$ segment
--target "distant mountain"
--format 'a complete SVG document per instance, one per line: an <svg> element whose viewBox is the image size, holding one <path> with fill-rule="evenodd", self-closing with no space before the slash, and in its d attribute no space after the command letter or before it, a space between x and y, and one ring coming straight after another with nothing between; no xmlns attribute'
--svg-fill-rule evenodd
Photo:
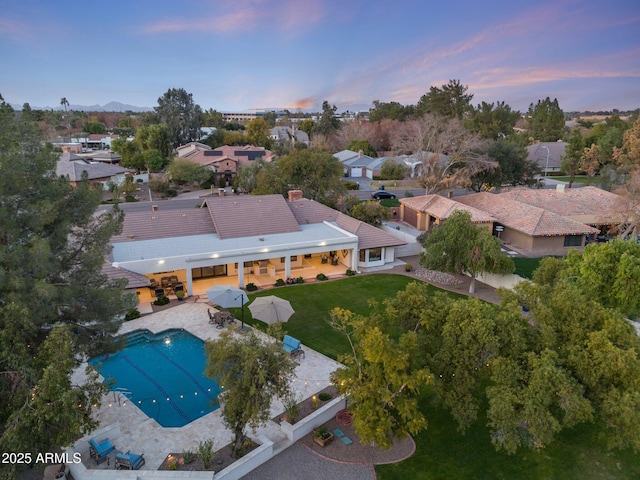
<svg viewBox="0 0 640 480"><path fill-rule="evenodd" d="M75 105L71 104L68 106L68 110L91 112L122 112L129 111L139 113L154 110L149 107L139 107L122 103L120 102L112 101L102 106L98 105ZM65 110L59 105L55 107L48 107L31 106L32 110ZM12 104L10 105L16 110L21 110L23 105Z"/></svg>

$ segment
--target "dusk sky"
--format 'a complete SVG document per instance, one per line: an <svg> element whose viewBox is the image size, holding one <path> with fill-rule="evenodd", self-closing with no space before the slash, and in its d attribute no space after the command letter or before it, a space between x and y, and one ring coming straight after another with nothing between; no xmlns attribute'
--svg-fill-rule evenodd
<svg viewBox="0 0 640 480"><path fill-rule="evenodd" d="M640 0L594 0L506 1L450 0L442 3L425 0L116 0L102 2L71 0L3 0L0 21L0 94L11 104L59 108L62 96L72 105L104 105L112 100L140 107L153 107L168 88L184 88L202 108L225 111L272 107L318 111L324 99L342 110L367 110L374 100L415 104L431 85L439 87L457 78L474 94L473 103L503 101L521 112L544 97L557 98L563 111L640 109Z"/></svg>

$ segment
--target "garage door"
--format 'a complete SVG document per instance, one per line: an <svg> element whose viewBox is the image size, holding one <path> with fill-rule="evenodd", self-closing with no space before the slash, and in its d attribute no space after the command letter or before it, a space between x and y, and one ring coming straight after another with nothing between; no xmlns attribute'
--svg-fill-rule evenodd
<svg viewBox="0 0 640 480"><path fill-rule="evenodd" d="M412 226L416 228L417 228L417 212L414 210L405 206L404 209L404 216L403 220Z"/></svg>
<svg viewBox="0 0 640 480"><path fill-rule="evenodd" d="M351 170L351 177L362 177L362 167L352 167Z"/></svg>

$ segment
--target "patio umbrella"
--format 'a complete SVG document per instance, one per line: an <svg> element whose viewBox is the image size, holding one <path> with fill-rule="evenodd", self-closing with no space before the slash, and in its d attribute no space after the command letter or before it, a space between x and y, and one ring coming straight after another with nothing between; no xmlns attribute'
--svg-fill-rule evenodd
<svg viewBox="0 0 640 480"><path fill-rule="evenodd" d="M206 292L207 297L209 301L224 308L238 307L242 309L242 325L241 330L244 330L244 305L249 301L245 291L235 287L224 285L217 285L208 289Z"/></svg>
<svg viewBox="0 0 640 480"><path fill-rule="evenodd" d="M249 307L253 317L269 324L280 322L285 322L290 318L294 311L290 304L290 302L284 299L271 295L272 296L257 297Z"/></svg>

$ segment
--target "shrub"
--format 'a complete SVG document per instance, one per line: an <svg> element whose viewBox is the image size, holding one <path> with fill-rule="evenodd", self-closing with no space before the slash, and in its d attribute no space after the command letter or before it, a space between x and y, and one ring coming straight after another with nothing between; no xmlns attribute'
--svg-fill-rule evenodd
<svg viewBox="0 0 640 480"><path fill-rule="evenodd" d="M301 277L303 276L297 277L296 282L296 283L300 284L305 283L305 281L303 277Z"/></svg>
<svg viewBox="0 0 640 480"><path fill-rule="evenodd" d="M168 297L164 296L160 296L152 303L157 306L161 306L166 305L170 303L170 299Z"/></svg>
<svg viewBox="0 0 640 480"><path fill-rule="evenodd" d="M279 278L278 278L275 283L275 286L282 286L286 285L286 283L283 279Z"/></svg>
<svg viewBox="0 0 640 480"><path fill-rule="evenodd" d="M250 292L258 290L258 288L252 281L245 286L246 291L248 291Z"/></svg>
<svg viewBox="0 0 640 480"><path fill-rule="evenodd" d="M195 453L191 451L184 451L181 455L182 458L184 462L185 465L194 461L196 457Z"/></svg>
<svg viewBox="0 0 640 480"><path fill-rule="evenodd" d="M328 278L325 274L321 273L319 273L316 277L317 280L323 281L328 279Z"/></svg>
<svg viewBox="0 0 640 480"><path fill-rule="evenodd" d="M214 455L213 446L213 439L208 439L199 443L198 447L198 451L199 457L202 462L205 469L209 468Z"/></svg>
<svg viewBox="0 0 640 480"><path fill-rule="evenodd" d="M404 268L406 272L411 272L413 268L411 264L406 264L405 263Z"/></svg>
<svg viewBox="0 0 640 480"><path fill-rule="evenodd" d="M132 195L126 195L125 198L125 202L137 202L138 200Z"/></svg>
<svg viewBox="0 0 640 480"><path fill-rule="evenodd" d="M359 185L357 182L347 181L342 182L347 190L359 190Z"/></svg>
<svg viewBox="0 0 640 480"><path fill-rule="evenodd" d="M352 276L356 275L356 272L355 271L351 269L347 269L346 271L346 275L348 276Z"/></svg>
<svg viewBox="0 0 640 480"><path fill-rule="evenodd" d="M126 314L125 315L125 321L129 321L141 317L141 315L140 311L136 308L131 308L133 309L128 310Z"/></svg>
<svg viewBox="0 0 640 480"><path fill-rule="evenodd" d="M165 194L168 197L176 197L178 193L176 193L178 192L174 189L171 188L167 190Z"/></svg>
<svg viewBox="0 0 640 480"><path fill-rule="evenodd" d="M410 191L406 190L404 195L406 199L407 198L414 197L414 194Z"/></svg>
<svg viewBox="0 0 640 480"><path fill-rule="evenodd" d="M331 399L332 397L332 395L327 392L320 392L322 393L318 394L318 398L322 401L327 401Z"/></svg>

